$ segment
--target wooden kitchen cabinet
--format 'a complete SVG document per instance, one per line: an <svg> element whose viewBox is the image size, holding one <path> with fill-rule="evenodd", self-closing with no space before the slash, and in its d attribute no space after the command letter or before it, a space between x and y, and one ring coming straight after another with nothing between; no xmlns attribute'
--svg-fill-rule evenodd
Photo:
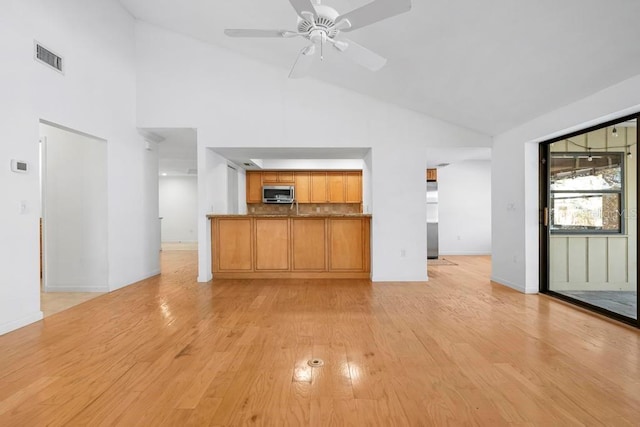
<svg viewBox="0 0 640 427"><path fill-rule="evenodd" d="M214 270L224 272L252 271L253 267L252 246L252 220L249 218L221 218L212 224L212 244L217 246L224 245L225 251L217 251L214 258Z"/></svg>
<svg viewBox="0 0 640 427"><path fill-rule="evenodd" d="M262 203L262 173L258 171L246 171L246 203Z"/></svg>
<svg viewBox="0 0 640 427"><path fill-rule="evenodd" d="M267 185L295 185L295 197L298 203L362 203L362 171L357 171L246 171L246 203L262 203L262 186Z"/></svg>
<svg viewBox="0 0 640 427"><path fill-rule="evenodd" d="M295 172L294 181L295 191L295 198L298 203L310 203L311 199L311 189L310 172Z"/></svg>
<svg viewBox="0 0 640 427"><path fill-rule="evenodd" d="M322 271L326 270L326 261L325 257L326 247L326 220L323 218L291 218L292 247L292 267L293 271Z"/></svg>
<svg viewBox="0 0 640 427"><path fill-rule="evenodd" d="M435 181L437 181L437 169L433 168L435 169L427 169L426 172L426 180L430 182Z"/></svg>
<svg viewBox="0 0 640 427"><path fill-rule="evenodd" d="M294 172L290 171L262 171L262 180L263 184L274 185L285 185L294 183Z"/></svg>
<svg viewBox="0 0 640 427"><path fill-rule="evenodd" d="M255 218L255 270L289 270L289 222L288 218Z"/></svg>
<svg viewBox="0 0 640 427"><path fill-rule="evenodd" d="M358 218L334 218L330 221L329 238L330 251L329 268L330 271L364 271L366 268L365 261L365 226L365 222ZM369 240L367 235L366 240Z"/></svg>
<svg viewBox="0 0 640 427"><path fill-rule="evenodd" d="M310 172L311 184L311 203L326 203L328 200L327 193L326 172Z"/></svg>
<svg viewBox="0 0 640 427"><path fill-rule="evenodd" d="M362 203L362 172L345 172L345 203Z"/></svg>
<svg viewBox="0 0 640 427"><path fill-rule="evenodd" d="M345 203L345 172L326 172L327 191L328 195L327 201L331 203Z"/></svg>
<svg viewBox="0 0 640 427"><path fill-rule="evenodd" d="M333 278L340 279L370 279L371 264L370 257L370 229L371 217L366 215L271 216L251 215L208 215L211 221L211 243L212 269L215 279L284 279L288 278L305 279Z"/></svg>
<svg viewBox="0 0 640 427"><path fill-rule="evenodd" d="M277 184L278 182L278 172L276 171L263 171L262 173L262 177L263 183L268 184Z"/></svg>

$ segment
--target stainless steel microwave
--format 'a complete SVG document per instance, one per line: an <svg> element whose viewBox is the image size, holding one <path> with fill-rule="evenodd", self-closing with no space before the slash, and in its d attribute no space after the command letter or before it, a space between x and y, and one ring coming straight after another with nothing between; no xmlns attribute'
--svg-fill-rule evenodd
<svg viewBox="0 0 640 427"><path fill-rule="evenodd" d="M262 199L263 203L276 203L289 204L293 202L295 197L294 190L294 186L262 186Z"/></svg>

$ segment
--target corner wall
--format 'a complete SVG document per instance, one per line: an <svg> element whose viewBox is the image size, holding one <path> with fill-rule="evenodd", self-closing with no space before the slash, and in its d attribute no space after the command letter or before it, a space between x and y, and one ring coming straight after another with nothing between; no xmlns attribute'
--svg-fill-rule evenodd
<svg viewBox="0 0 640 427"><path fill-rule="evenodd" d="M135 127L135 108L136 100L134 19L116 2L23 0L2 2L0 7L0 52L4 65L0 70L0 133L2 137L0 150L0 192L3 202L0 206L0 334L40 319L39 236L40 199L38 166L39 162L38 145L40 119L107 140L109 281L109 289L113 290L159 272L157 239L158 219L157 151L146 151ZM61 74L33 60L34 38L63 57L66 65L65 73ZM10 159L25 160L31 165L29 174L15 174L8 169ZM26 211L21 214L19 207L24 200Z"/></svg>
<svg viewBox="0 0 640 427"><path fill-rule="evenodd" d="M493 157L492 182L492 280L526 293L537 293L539 285L539 262L538 223L539 219L538 192L538 144L543 141L640 111L637 95L640 91L640 74L567 106L549 113L495 137L492 153Z"/></svg>

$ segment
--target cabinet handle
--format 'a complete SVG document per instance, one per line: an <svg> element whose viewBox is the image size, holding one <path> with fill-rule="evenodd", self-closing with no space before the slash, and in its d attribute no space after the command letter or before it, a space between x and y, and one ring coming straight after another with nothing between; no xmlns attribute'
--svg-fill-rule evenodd
<svg viewBox="0 0 640 427"><path fill-rule="evenodd" d="M543 211L543 223L545 227L548 227L549 223L549 212L548 207L545 207Z"/></svg>

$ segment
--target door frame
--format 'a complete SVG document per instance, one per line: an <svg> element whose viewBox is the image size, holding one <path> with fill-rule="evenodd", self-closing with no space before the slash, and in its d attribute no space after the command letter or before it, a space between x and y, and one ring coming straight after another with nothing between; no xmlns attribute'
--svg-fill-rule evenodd
<svg viewBox="0 0 640 427"><path fill-rule="evenodd" d="M549 225L548 227L550 193L549 188L548 157L550 144L563 140L634 119L636 119L636 126L640 121L640 112L632 114L579 130L539 143L539 274L539 292L567 302L621 322L640 328L640 301L636 301L636 319L630 318L603 308L571 297L549 289ZM636 164L636 201L640 203L640 187L640 174L638 157L640 157L639 144L640 136L636 131L636 155L634 160ZM636 235L636 257L640 256L640 235ZM636 279L636 290L638 297L638 284ZM636 211L635 220L638 220Z"/></svg>

